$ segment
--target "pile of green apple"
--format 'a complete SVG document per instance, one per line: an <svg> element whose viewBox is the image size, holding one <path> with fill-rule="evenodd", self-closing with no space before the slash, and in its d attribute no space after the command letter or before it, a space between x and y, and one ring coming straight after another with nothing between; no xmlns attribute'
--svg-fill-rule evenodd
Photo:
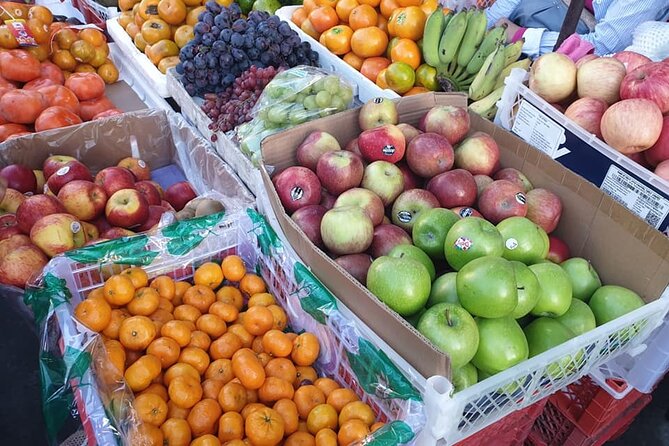
<svg viewBox="0 0 669 446"><path fill-rule="evenodd" d="M602 285L599 274L586 258L570 257L567 244L550 234L558 225L562 211L561 199L551 191L534 187L524 173L512 168L499 168L499 148L491 136L481 132L470 133L467 109L449 106L434 107L423 116L417 128L401 123L393 102L376 98L362 107L359 114L360 135L342 147L335 137L323 131L311 132L296 150L297 164L275 174L273 183L284 208L310 241L323 250L386 305L404 318L451 359L453 387L459 391L645 305L637 293L617 285ZM550 365L546 373L555 379L575 371L574 362L583 362L585 351Z"/></svg>

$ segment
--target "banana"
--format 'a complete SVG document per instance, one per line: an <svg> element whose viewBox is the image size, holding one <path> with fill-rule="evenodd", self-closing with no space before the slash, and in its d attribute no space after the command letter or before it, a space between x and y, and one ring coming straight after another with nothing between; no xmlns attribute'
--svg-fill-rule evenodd
<svg viewBox="0 0 669 446"><path fill-rule="evenodd" d="M439 43L447 22L450 20L451 14L444 15L441 9L437 9L429 16L425 24L423 39L423 57L426 63L434 67L440 66L439 53Z"/></svg>
<svg viewBox="0 0 669 446"><path fill-rule="evenodd" d="M504 46L500 44L495 51L488 56L481 69L474 79L469 88L469 97L474 101L476 101L483 98L492 92L499 76L504 67Z"/></svg>
<svg viewBox="0 0 669 446"><path fill-rule="evenodd" d="M510 44L505 47L505 60L504 65L505 67L517 61L520 56L522 52L522 48L524 43L524 39L520 39L514 43Z"/></svg>
<svg viewBox="0 0 669 446"><path fill-rule="evenodd" d="M493 28L487 33L478 49L467 65L467 72L472 75L478 73L483 65L486 59L497 47L499 45L506 42L506 25Z"/></svg>
<svg viewBox="0 0 669 446"><path fill-rule="evenodd" d="M468 19L466 30L459 49L457 57L457 62L460 67L466 67L484 38L487 26L487 19L485 11L476 9Z"/></svg>
<svg viewBox="0 0 669 446"><path fill-rule="evenodd" d="M466 30L467 24L467 12L463 10L454 15L446 26L439 43L439 59L442 65L450 64L455 58L456 54Z"/></svg>
<svg viewBox="0 0 669 446"><path fill-rule="evenodd" d="M502 87L496 89L491 93L482 99L476 101L469 105L469 109L474 112L487 118L492 119L487 116L492 113L493 118L497 110L496 103L501 99L504 89L503 85Z"/></svg>
<svg viewBox="0 0 669 446"><path fill-rule="evenodd" d="M505 67L502 71L499 77L495 86L496 89L500 87L504 86L504 81L509 75L514 68L520 68L526 71L530 69L531 63L531 59L527 58L515 62Z"/></svg>

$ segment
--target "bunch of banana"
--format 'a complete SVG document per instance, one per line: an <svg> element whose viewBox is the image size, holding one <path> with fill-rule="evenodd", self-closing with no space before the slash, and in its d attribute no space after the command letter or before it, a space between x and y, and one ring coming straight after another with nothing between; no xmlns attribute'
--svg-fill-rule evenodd
<svg viewBox="0 0 669 446"><path fill-rule="evenodd" d="M490 107L484 107L497 96L501 96L503 81L513 68L529 68L530 59L519 60L523 44L522 40L506 45L507 35L506 26L494 27L487 32L487 18L484 10L474 8L454 13L445 14L439 9L432 13L426 21L423 39L423 54L425 62L437 69L439 83L444 91L457 91L468 92L471 101L480 101L487 99L485 103L478 104L473 110L480 110L486 114L494 113Z"/></svg>

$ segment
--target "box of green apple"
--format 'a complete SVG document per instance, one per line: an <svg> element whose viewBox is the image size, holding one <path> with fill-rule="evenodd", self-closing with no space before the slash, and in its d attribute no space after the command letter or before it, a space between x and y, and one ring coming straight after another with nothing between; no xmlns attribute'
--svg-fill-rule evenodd
<svg viewBox="0 0 669 446"><path fill-rule="evenodd" d="M421 374L428 420L421 440L429 444L443 438L450 444L460 441L515 410L521 409L564 387L615 356L639 346L669 310L669 240L594 186L511 134L466 110L466 97L450 94L426 94L397 100L372 100L360 108L317 120L264 139L262 146L263 164L261 171L266 192L258 199L271 221L322 282Z"/></svg>

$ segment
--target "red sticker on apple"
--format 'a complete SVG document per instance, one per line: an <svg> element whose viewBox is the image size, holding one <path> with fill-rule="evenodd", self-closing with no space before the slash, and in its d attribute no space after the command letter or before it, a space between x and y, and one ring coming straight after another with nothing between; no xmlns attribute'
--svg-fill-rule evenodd
<svg viewBox="0 0 669 446"><path fill-rule="evenodd" d="M463 251L467 251L468 250L472 247L473 243L471 239L461 236L462 237L458 237L454 243L454 247L459 250Z"/></svg>

